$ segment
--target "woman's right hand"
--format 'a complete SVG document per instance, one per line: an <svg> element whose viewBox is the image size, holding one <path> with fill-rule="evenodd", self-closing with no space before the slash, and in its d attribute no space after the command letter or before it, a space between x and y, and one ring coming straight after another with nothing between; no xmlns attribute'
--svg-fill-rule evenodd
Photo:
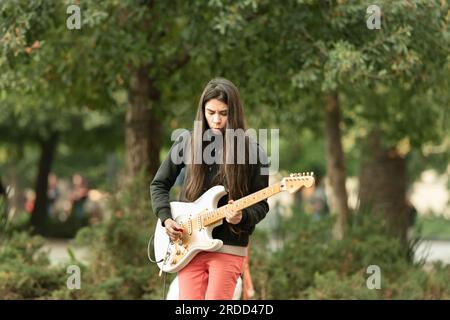
<svg viewBox="0 0 450 320"><path fill-rule="evenodd" d="M170 218L169 218L164 221L164 225L166 229L166 232L169 236L172 241L174 241L182 237L183 229L177 223L177 222Z"/></svg>

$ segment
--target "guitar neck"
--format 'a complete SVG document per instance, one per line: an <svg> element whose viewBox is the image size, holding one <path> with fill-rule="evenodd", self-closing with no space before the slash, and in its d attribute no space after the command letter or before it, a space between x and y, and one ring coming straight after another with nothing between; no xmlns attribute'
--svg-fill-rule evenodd
<svg viewBox="0 0 450 320"><path fill-rule="evenodd" d="M247 196L235 201L231 204L225 205L215 210L206 212L207 213L202 214L202 218L203 226L207 226L215 223L221 220L225 217L225 212L230 211L239 211L249 207L280 192L281 192L281 183L279 182L260 190Z"/></svg>

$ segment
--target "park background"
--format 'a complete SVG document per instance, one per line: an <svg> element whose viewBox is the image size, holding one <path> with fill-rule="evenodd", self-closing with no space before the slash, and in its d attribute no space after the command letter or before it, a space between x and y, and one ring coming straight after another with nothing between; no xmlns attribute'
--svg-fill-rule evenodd
<svg viewBox="0 0 450 320"><path fill-rule="evenodd" d="M293 172L314 171L321 183L313 190L270 198L271 211L255 232L250 245L249 267L252 287L245 293L248 299L450 299L450 181L450 92L450 3L445 0L376 1L250 0L234 1L212 0L173 1L89 0L69 1L7 0L0 3L0 299L162 299L164 278L158 277L158 268L147 260L147 244L157 219L150 209L149 182L172 144L171 133L177 128L191 128L201 91L210 78L220 76L231 80L239 88L250 128L280 129L280 170L270 181L277 181ZM67 265L81 267L81 290L67 287ZM381 289L369 289L367 267L377 265L381 272ZM377 5L381 11L380 29L369 28L375 11L367 12L369 5ZM80 9L80 28L71 28L77 22L71 4Z"/></svg>

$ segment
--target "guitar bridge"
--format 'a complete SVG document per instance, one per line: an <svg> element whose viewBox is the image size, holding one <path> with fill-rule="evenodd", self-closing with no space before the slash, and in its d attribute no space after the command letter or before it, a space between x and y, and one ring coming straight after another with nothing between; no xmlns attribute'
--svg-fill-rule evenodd
<svg viewBox="0 0 450 320"><path fill-rule="evenodd" d="M202 221L201 217L202 219L201 215L198 215L197 219L198 231L202 231L201 230L203 226L202 225Z"/></svg>
<svg viewBox="0 0 450 320"><path fill-rule="evenodd" d="M189 235L192 235L192 221L190 217L187 222L188 231Z"/></svg>

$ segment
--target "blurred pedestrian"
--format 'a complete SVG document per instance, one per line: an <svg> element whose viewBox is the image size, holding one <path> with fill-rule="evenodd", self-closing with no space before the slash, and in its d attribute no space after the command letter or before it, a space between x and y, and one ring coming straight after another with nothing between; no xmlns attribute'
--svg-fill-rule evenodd
<svg viewBox="0 0 450 320"><path fill-rule="evenodd" d="M329 214L329 210L325 188L322 182L321 178L321 174L315 172L315 183L314 188L311 195L307 198L307 205L310 212L311 212L313 221L317 221L323 218Z"/></svg>
<svg viewBox="0 0 450 320"><path fill-rule="evenodd" d="M27 213L31 214L33 211L35 205L36 195L35 191L30 189L26 189L25 192L25 199L24 208Z"/></svg>
<svg viewBox="0 0 450 320"><path fill-rule="evenodd" d="M55 213L54 211L55 204L60 194L57 184L58 182L57 176L53 173L50 173L48 177L47 199L47 213L49 217L53 217Z"/></svg>
<svg viewBox="0 0 450 320"><path fill-rule="evenodd" d="M87 217L85 208L85 204L88 198L88 191L89 193L88 185L86 179L79 174L74 174L72 180L72 188L71 195L72 209L71 214L75 214L75 217L81 221L83 225L86 225L88 221L88 217Z"/></svg>

